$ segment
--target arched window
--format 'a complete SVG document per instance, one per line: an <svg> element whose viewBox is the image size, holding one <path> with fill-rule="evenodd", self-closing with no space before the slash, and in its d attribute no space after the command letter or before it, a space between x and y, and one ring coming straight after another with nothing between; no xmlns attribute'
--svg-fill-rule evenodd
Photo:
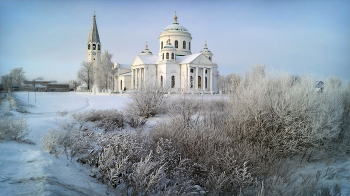
<svg viewBox="0 0 350 196"><path fill-rule="evenodd" d="M163 40L161 43L161 49L163 49Z"/></svg>
<svg viewBox="0 0 350 196"><path fill-rule="evenodd" d="M120 85L122 91L123 88L122 83L122 79L120 82L121 82Z"/></svg>
<svg viewBox="0 0 350 196"><path fill-rule="evenodd" d="M191 43L189 41L189 50L191 50Z"/></svg>
<svg viewBox="0 0 350 196"><path fill-rule="evenodd" d="M172 55L172 59L174 59L174 53L172 53L171 57Z"/></svg>
<svg viewBox="0 0 350 196"><path fill-rule="evenodd" d="M193 88L193 78L194 77L190 76L190 88Z"/></svg>
<svg viewBox="0 0 350 196"><path fill-rule="evenodd" d="M161 87L163 87L163 76L161 76L160 81L161 79L160 84L161 82Z"/></svg>
<svg viewBox="0 0 350 196"><path fill-rule="evenodd" d="M88 50L90 50L90 43L88 46Z"/></svg>
<svg viewBox="0 0 350 196"><path fill-rule="evenodd" d="M183 41L183 49L186 49L186 41Z"/></svg>
<svg viewBox="0 0 350 196"><path fill-rule="evenodd" d="M162 55L162 59L164 59L164 52Z"/></svg>
<svg viewBox="0 0 350 196"><path fill-rule="evenodd" d="M178 42L179 41L175 40L175 48L178 48Z"/></svg>
<svg viewBox="0 0 350 196"><path fill-rule="evenodd" d="M166 59L169 59L169 53L166 53Z"/></svg>
<svg viewBox="0 0 350 196"><path fill-rule="evenodd" d="M172 76L171 79L171 88L174 88L175 86L175 76Z"/></svg>
<svg viewBox="0 0 350 196"><path fill-rule="evenodd" d="M93 50L96 50L96 46L97 45L93 44Z"/></svg>
<svg viewBox="0 0 350 196"><path fill-rule="evenodd" d="M198 76L198 87L200 90L201 86L201 76Z"/></svg>
<svg viewBox="0 0 350 196"><path fill-rule="evenodd" d="M100 45L98 45L98 50L100 50Z"/></svg>

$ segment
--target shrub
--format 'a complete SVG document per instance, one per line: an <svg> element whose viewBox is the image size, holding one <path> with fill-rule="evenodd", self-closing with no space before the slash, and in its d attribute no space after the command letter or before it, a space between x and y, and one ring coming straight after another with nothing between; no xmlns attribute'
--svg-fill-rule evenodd
<svg viewBox="0 0 350 196"><path fill-rule="evenodd" d="M127 103L127 108L126 106L125 110L129 115L133 116L137 116L147 118L163 112L164 112L164 106L166 102L166 97L165 99L164 95L167 91L166 87L155 84L145 84L140 87L140 89L134 91L129 94L129 99L130 97L131 101Z"/></svg>
<svg viewBox="0 0 350 196"><path fill-rule="evenodd" d="M54 154L57 156L58 156L63 153L61 152L63 151L59 150L60 146L62 145L64 140L66 136L66 132L61 130L53 129L49 129L46 134L41 133L41 142L42 140L41 146L42 148L47 150L50 154Z"/></svg>
<svg viewBox="0 0 350 196"><path fill-rule="evenodd" d="M29 134L30 131L27 129L28 125L27 126L27 121L21 117L21 118L16 119L10 118L0 118L0 141L8 141L12 140L19 141L19 142L23 141L25 137Z"/></svg>

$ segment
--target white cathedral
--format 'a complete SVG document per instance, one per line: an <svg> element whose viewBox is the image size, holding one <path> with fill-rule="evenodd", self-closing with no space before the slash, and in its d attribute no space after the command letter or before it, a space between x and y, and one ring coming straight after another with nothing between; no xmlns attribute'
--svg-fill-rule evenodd
<svg viewBox="0 0 350 196"><path fill-rule="evenodd" d="M114 63L113 68L116 72L114 79L114 87L113 91L119 92L124 90L137 89L143 84L148 83L156 83L162 85L168 85L171 92L197 92L201 91L210 92L216 92L217 80L218 77L217 64L213 62L213 56L206 43L201 53L192 54L191 49L191 45L192 37L188 30L177 22L177 16L175 14L173 23L165 28L158 37L159 41L159 54L154 56L147 46L138 56L137 54L131 64L124 64ZM96 21L96 16L94 15L91 29L87 46L87 62L92 62L94 67L97 68L101 60L101 50L102 46L100 42Z"/></svg>

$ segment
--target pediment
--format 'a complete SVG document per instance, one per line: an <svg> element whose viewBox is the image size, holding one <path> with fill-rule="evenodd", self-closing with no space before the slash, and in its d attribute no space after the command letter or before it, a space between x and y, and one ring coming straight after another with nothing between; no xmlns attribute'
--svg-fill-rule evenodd
<svg viewBox="0 0 350 196"><path fill-rule="evenodd" d="M196 58L189 63L191 64L212 64L212 62L203 54L200 55Z"/></svg>

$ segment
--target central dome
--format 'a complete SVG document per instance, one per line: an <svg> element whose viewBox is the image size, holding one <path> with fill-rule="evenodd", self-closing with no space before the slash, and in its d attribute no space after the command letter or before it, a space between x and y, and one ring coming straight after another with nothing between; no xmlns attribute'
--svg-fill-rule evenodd
<svg viewBox="0 0 350 196"><path fill-rule="evenodd" d="M188 32L188 30L184 27L180 25L178 24L180 23L175 22L174 23L166 27L163 31L163 32L166 31L175 31Z"/></svg>

